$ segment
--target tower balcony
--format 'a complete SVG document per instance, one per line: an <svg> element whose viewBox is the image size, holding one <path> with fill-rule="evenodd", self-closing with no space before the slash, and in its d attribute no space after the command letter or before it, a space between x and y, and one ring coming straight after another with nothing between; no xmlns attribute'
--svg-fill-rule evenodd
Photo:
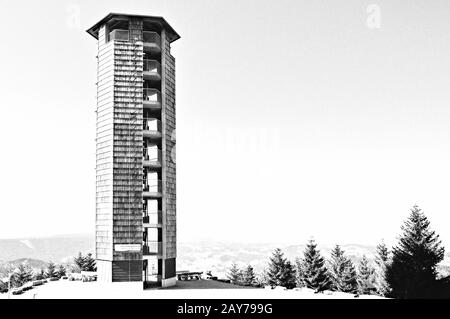
<svg viewBox="0 0 450 319"><path fill-rule="evenodd" d="M160 211L152 213L150 213L144 212L143 221L143 226L146 227L161 227L162 225L162 212Z"/></svg>
<svg viewBox="0 0 450 319"><path fill-rule="evenodd" d="M155 32L149 31L144 31L143 34L143 42L144 52L147 52L152 54L156 54L161 52L161 39L159 34Z"/></svg>
<svg viewBox="0 0 450 319"><path fill-rule="evenodd" d="M157 110L161 109L161 93L159 90L151 88L144 88L143 91L143 108L153 110Z"/></svg>
<svg viewBox="0 0 450 319"><path fill-rule="evenodd" d="M162 196L162 181L160 180L150 180L146 183L144 183L143 188L143 197L148 199L152 199L161 198Z"/></svg>
<svg viewBox="0 0 450 319"><path fill-rule="evenodd" d="M151 118L144 118L143 121L143 134L144 138L147 138L153 140L160 139L161 137L162 126L161 125L161 121L157 119Z"/></svg>
<svg viewBox="0 0 450 319"><path fill-rule="evenodd" d="M155 255L159 256L162 255L162 242L152 241L146 241L148 242L143 242L143 255Z"/></svg>
<svg viewBox="0 0 450 319"><path fill-rule="evenodd" d="M161 52L161 38L159 34L155 32L151 31L143 31L143 42L144 52L152 54L157 54ZM115 29L108 34L108 41L130 41L130 35L129 30L121 29Z"/></svg>
<svg viewBox="0 0 450 319"><path fill-rule="evenodd" d="M162 158L162 152L160 149L152 148L144 148L143 165L144 167L156 169L161 168Z"/></svg>
<svg viewBox="0 0 450 319"><path fill-rule="evenodd" d="M112 40L119 41L129 41L129 31L127 30L116 29L116 30L111 31L108 36L108 41L114 41Z"/></svg>
<svg viewBox="0 0 450 319"><path fill-rule="evenodd" d="M161 65L158 61L154 60L144 59L143 62L143 76L144 80L155 81L160 81L161 79Z"/></svg>

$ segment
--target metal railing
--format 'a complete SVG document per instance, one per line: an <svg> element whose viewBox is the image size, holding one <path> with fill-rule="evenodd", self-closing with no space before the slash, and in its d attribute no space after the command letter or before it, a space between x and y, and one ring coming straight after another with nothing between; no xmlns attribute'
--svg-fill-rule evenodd
<svg viewBox="0 0 450 319"><path fill-rule="evenodd" d="M160 180L148 180L143 186L143 191L146 192L158 193L162 192L162 181Z"/></svg>
<svg viewBox="0 0 450 319"><path fill-rule="evenodd" d="M154 148L144 148L143 160L145 161L156 162L161 162L162 158L162 152L160 149Z"/></svg>
<svg viewBox="0 0 450 319"><path fill-rule="evenodd" d="M143 130L161 132L161 121L157 119L151 118L144 118L143 121Z"/></svg>
<svg viewBox="0 0 450 319"><path fill-rule="evenodd" d="M149 31L144 31L143 34L143 40L144 44L152 44L158 47L162 46L161 45L161 38L159 34L155 32ZM119 41L129 41L130 36L129 35L129 30L117 29L112 31L111 31L108 36L108 41L114 40Z"/></svg>
<svg viewBox="0 0 450 319"><path fill-rule="evenodd" d="M158 33L150 31L144 31L143 34L143 39L144 45L147 43L153 44L158 46L159 48L161 45L161 38Z"/></svg>
<svg viewBox="0 0 450 319"><path fill-rule="evenodd" d="M129 41L129 31L127 30L123 30L117 29L110 32L108 37L108 41L114 40L119 41Z"/></svg>
<svg viewBox="0 0 450 319"><path fill-rule="evenodd" d="M143 91L143 101L144 103L155 104L160 104L161 102L161 93L159 90L151 88L144 88Z"/></svg>
<svg viewBox="0 0 450 319"><path fill-rule="evenodd" d="M160 210L159 212L153 213L147 213L147 214L143 216L143 223L146 224L162 224L162 215Z"/></svg>
<svg viewBox="0 0 450 319"><path fill-rule="evenodd" d="M146 241L148 242L143 242L143 255L158 255L162 253L162 242L154 241Z"/></svg>
<svg viewBox="0 0 450 319"><path fill-rule="evenodd" d="M151 267L147 268L147 277L145 279L148 281L154 281L158 280L158 277L159 275L157 267L155 267L149 268Z"/></svg>
<svg viewBox="0 0 450 319"><path fill-rule="evenodd" d="M161 64L157 61L156 60L144 59L143 62L143 71L146 72L154 73L160 75L161 73Z"/></svg>

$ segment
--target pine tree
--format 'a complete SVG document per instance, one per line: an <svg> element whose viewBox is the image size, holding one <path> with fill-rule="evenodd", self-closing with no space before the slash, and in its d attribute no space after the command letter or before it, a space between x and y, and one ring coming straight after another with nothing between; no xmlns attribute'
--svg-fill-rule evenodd
<svg viewBox="0 0 450 319"><path fill-rule="evenodd" d="M411 209L411 213L402 227L403 233L397 246L393 248L393 252L392 262L387 266L386 273L386 278L391 290L390 297L405 299L410 298L433 298L436 293L437 287L437 264L443 260L445 251L441 244L439 237L434 231L430 230L430 223L420 208L416 205Z"/></svg>
<svg viewBox="0 0 450 319"><path fill-rule="evenodd" d="M337 244L331 253L330 270L331 274L332 286L333 290L344 292L352 293L356 292L358 287L357 282L357 275L356 270L353 264L350 259L345 256L345 252Z"/></svg>
<svg viewBox="0 0 450 319"><path fill-rule="evenodd" d="M336 245L334 249L331 252L331 259L329 263L330 265L330 275L332 283L332 289L334 290L341 291L343 284L342 282L343 274L345 266L345 259L344 252L340 247L339 245Z"/></svg>
<svg viewBox="0 0 450 319"><path fill-rule="evenodd" d="M7 283L2 281L1 279L0 281L0 293L6 292L8 289L8 285Z"/></svg>
<svg viewBox="0 0 450 319"><path fill-rule="evenodd" d="M273 287L276 286L281 286L282 284L281 279L283 271L283 270L286 260L283 253L282 253L281 249L277 248L272 254L272 258L271 256L267 272L268 284Z"/></svg>
<svg viewBox="0 0 450 319"><path fill-rule="evenodd" d="M78 272L80 272L84 270L85 258L83 256L81 252L79 252L77 257L74 258L74 263L76 267Z"/></svg>
<svg viewBox="0 0 450 319"><path fill-rule="evenodd" d="M376 248L377 251L375 261L377 265L381 266L385 266L388 264L389 260L389 250L385 243L383 242L381 242Z"/></svg>
<svg viewBox="0 0 450 319"><path fill-rule="evenodd" d="M60 265L57 271L57 277L60 278L64 276L66 276L66 268L62 265Z"/></svg>
<svg viewBox="0 0 450 319"><path fill-rule="evenodd" d="M318 249L317 250L317 246L313 240L310 240L307 245L304 254L303 258L301 261L301 281L304 286L308 288L314 289L318 292L321 292L330 288L331 284L328 272L325 266L325 262Z"/></svg>
<svg viewBox="0 0 450 319"><path fill-rule="evenodd" d="M295 270L291 263L285 258L283 252L277 247L270 258L269 266L267 271L268 285L273 286L280 286L285 287L289 289L294 288L296 284Z"/></svg>
<svg viewBox="0 0 450 319"><path fill-rule="evenodd" d="M374 286L373 283L373 278L375 270L372 268L368 260L364 254L363 256L359 263L358 272L358 276L357 280L358 284L358 293L361 294L370 294Z"/></svg>
<svg viewBox="0 0 450 319"><path fill-rule="evenodd" d="M10 281L10 285L12 288L16 287L20 287L22 285L20 281L16 272L14 272L14 273L10 275L9 279Z"/></svg>
<svg viewBox="0 0 450 319"><path fill-rule="evenodd" d="M247 286L255 286L256 284L256 275L255 275L253 267L250 265L249 264L243 273L243 284Z"/></svg>
<svg viewBox="0 0 450 319"><path fill-rule="evenodd" d="M56 265L51 261L50 261L47 267L46 273L46 277L49 278L53 278L57 277Z"/></svg>
<svg viewBox="0 0 450 319"><path fill-rule="evenodd" d="M284 270L281 278L282 284L283 282L282 286L287 288L288 289L292 289L296 287L296 271L294 266L288 259L285 264Z"/></svg>
<svg viewBox="0 0 450 319"><path fill-rule="evenodd" d="M390 253L387 247L383 241L377 246L376 251L376 256L375 261L376 265L375 274L375 287L378 295L383 296L387 296L390 291L389 285L386 280L386 269L390 261L390 256L389 258Z"/></svg>
<svg viewBox="0 0 450 319"><path fill-rule="evenodd" d="M28 282L32 280L33 276L33 272L31 268L27 265L23 264L20 264L17 269L15 273L15 279L14 277L17 286L21 286Z"/></svg>
<svg viewBox="0 0 450 319"><path fill-rule="evenodd" d="M299 287L305 287L305 284L303 280L304 277L303 270L302 260L300 258L296 258L296 286Z"/></svg>
<svg viewBox="0 0 450 319"><path fill-rule="evenodd" d="M343 285L341 288L343 292L350 293L357 293L358 290L357 275L356 269L353 263L350 259L346 258L342 281Z"/></svg>
<svg viewBox="0 0 450 319"><path fill-rule="evenodd" d="M82 270L85 271L95 272L97 270L96 266L96 262L94 258L93 258L91 253L88 253L84 258L84 262Z"/></svg>
<svg viewBox="0 0 450 319"><path fill-rule="evenodd" d="M267 269L264 269L263 271L256 276L256 286L260 287L264 287L264 286L268 285Z"/></svg>
<svg viewBox="0 0 450 319"><path fill-rule="evenodd" d="M42 269L36 273L34 277L35 280L42 280L46 278L46 274L44 269Z"/></svg>
<svg viewBox="0 0 450 319"><path fill-rule="evenodd" d="M242 283L242 272L239 268L236 263L233 263L231 266L227 275L228 279L230 280L232 284L239 285Z"/></svg>

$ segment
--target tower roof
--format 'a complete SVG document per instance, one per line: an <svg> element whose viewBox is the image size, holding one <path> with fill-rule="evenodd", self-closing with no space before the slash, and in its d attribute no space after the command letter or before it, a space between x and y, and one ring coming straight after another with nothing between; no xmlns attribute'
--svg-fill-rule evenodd
<svg viewBox="0 0 450 319"><path fill-rule="evenodd" d="M180 37L178 33L173 29L163 17L156 16L140 15L132 14L114 13L110 13L102 19L93 26L86 31L95 38L98 39L98 32L100 27L104 24L113 20L117 20L118 21L127 19L131 17L142 18L144 22L148 22L159 25L167 31L167 36L169 41L172 42L178 40Z"/></svg>

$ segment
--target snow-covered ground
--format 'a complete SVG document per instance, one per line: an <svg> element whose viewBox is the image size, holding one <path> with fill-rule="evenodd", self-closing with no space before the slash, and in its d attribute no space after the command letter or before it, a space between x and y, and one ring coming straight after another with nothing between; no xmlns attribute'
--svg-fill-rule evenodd
<svg viewBox="0 0 450 319"><path fill-rule="evenodd" d="M181 289L172 288L170 289L158 289L142 290L142 283L117 283L107 284L96 282L92 282L70 281L62 280L48 283L42 286L39 286L25 292L21 295L10 295L11 299L91 299L98 299L102 298L113 299L199 299L203 298L224 299L318 299L378 299L378 296L361 296L356 298L351 294L332 292L328 292L315 294L311 289L296 289L292 290L274 289L247 289L239 288L217 289L208 289L208 280L192 281L192 290L185 286ZM8 293L0 294L0 299L8 298Z"/></svg>

